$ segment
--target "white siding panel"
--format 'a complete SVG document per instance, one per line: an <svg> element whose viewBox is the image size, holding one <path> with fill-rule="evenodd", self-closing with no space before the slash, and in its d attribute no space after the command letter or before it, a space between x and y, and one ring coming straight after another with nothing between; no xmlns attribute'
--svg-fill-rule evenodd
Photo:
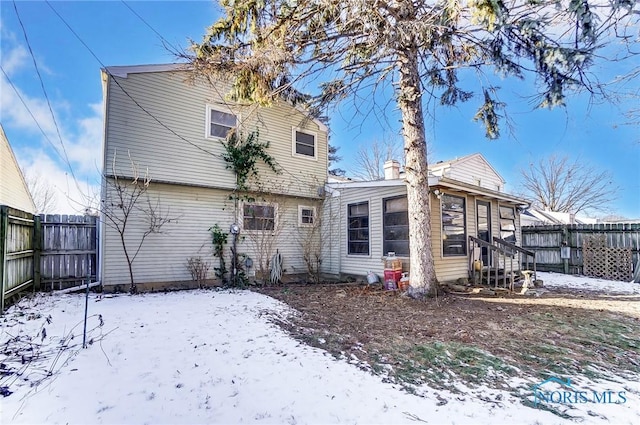
<svg viewBox="0 0 640 425"><path fill-rule="evenodd" d="M149 198L154 202L159 199L162 211L176 220L163 227L161 234L152 234L147 237L134 263L134 277L137 283L146 283L180 281L192 279L186 267L188 258L200 256L210 265L209 278L215 278L214 267L218 267L218 259L213 256L211 237L208 229L217 223L225 231L237 220L233 202L228 200L229 192L224 190L155 183L152 183L148 192ZM279 198L279 213L281 217L282 231L278 233L274 246L284 258L284 267L287 274L307 272L302 255L301 243L305 238L304 229L297 226L298 204L308 205L309 201L291 197ZM117 232L107 225L103 240L104 253L103 272L103 283L108 286L115 285L127 285L129 281L127 264ZM142 216L138 215L131 220L127 232L127 241L134 252L146 226ZM259 257L256 247L246 235L241 233L238 243L238 252L247 255L256 261ZM230 234L225 249L228 267L230 266L229 251L232 241ZM319 240L316 245L320 248Z"/></svg>
<svg viewBox="0 0 640 425"><path fill-rule="evenodd" d="M341 223L341 201L336 190L334 197L331 192L327 194L327 198L324 200L322 212L322 232L321 236L322 252L322 257L321 272L326 274L337 275L341 272L341 248L342 244Z"/></svg>
<svg viewBox="0 0 640 425"><path fill-rule="evenodd" d="M35 213L35 206L21 171L3 130L0 126L0 204L9 206L30 213Z"/></svg>
<svg viewBox="0 0 640 425"><path fill-rule="evenodd" d="M480 181L480 186L492 190L504 190L504 184L499 175L497 175L490 165L480 156L474 155L458 163L454 163L448 172L447 177L470 184L477 185Z"/></svg>
<svg viewBox="0 0 640 425"><path fill-rule="evenodd" d="M468 275L468 256L444 256L442 249L442 220L441 201L433 196L431 204L432 240L436 276L438 281L442 282L454 280ZM465 201L466 215L465 213L467 237L476 234L475 215L475 201L473 197L464 193L443 191L443 193L464 197Z"/></svg>
<svg viewBox="0 0 640 425"><path fill-rule="evenodd" d="M381 188L345 188L341 190L341 216L340 225L342 230L340 243L341 261L341 272L346 274L365 275L371 270L382 278L384 268L383 257L387 254L383 250L383 199L406 194L406 188L401 186ZM369 201L369 230L370 250L369 255L349 255L347 249L348 239L347 224L347 209L349 204L364 202ZM408 258L403 258L403 268L408 269Z"/></svg>
<svg viewBox="0 0 640 425"><path fill-rule="evenodd" d="M326 181L327 159L327 134L317 124L288 104L280 103L267 108L229 104L223 99L229 88L223 84L213 88L203 84L187 84L185 72L161 72L157 73L130 74L127 78L113 77L109 78L106 136L105 169L107 173L112 174L112 160L116 154L116 173L130 176L131 163L129 156L143 174L147 169L154 181L159 181L231 189L236 182L232 172L226 169L222 156L224 149L220 140L205 137L207 105L237 114L241 133L246 134L253 131L259 131L260 141L270 143L269 153L274 157L282 173L276 176L263 164L259 165L261 180L265 189L298 196L317 197L317 189ZM291 157L292 127L304 128L317 133L317 160L313 161Z"/></svg>

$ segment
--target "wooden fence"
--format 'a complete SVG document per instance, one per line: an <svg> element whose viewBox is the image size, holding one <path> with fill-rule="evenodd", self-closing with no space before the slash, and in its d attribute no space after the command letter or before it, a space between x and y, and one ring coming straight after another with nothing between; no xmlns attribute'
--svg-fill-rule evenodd
<svg viewBox="0 0 640 425"><path fill-rule="evenodd" d="M621 249L631 252L631 269L637 272L637 268L640 263L640 223L625 224L598 224L522 226L522 247L528 250L536 252L536 258L538 266L538 270L577 274L585 274L583 249L585 242L596 237L604 240L604 245L610 250ZM565 248L565 256L562 255L562 246Z"/></svg>
<svg viewBox="0 0 640 425"><path fill-rule="evenodd" d="M42 237L42 250L40 260L41 281L44 289L63 289L82 284L89 278L93 283L97 279L97 216L51 215L41 215Z"/></svg>
<svg viewBox="0 0 640 425"><path fill-rule="evenodd" d="M31 214L5 206L0 206L0 314L4 311L6 301L21 291L29 288L38 283L34 265L36 264L37 257L36 252L37 238L35 234L36 224L36 218Z"/></svg>
<svg viewBox="0 0 640 425"><path fill-rule="evenodd" d="M97 250L98 242L97 217L91 216L46 215L37 216L5 206L0 206L0 315L4 310L7 301L19 293L30 289L39 290L63 289L86 283L88 278L94 283L97 279Z"/></svg>

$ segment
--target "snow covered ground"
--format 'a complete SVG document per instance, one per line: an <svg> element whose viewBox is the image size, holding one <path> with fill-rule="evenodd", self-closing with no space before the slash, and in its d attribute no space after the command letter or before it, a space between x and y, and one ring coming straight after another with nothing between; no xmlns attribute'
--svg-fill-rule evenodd
<svg viewBox="0 0 640 425"><path fill-rule="evenodd" d="M425 422L440 424L535 424L572 423L544 410L527 407L507 392L489 389L463 395L423 388L424 398L409 394L344 360L336 360L328 354L295 341L268 320L268 315L277 314L283 317L294 313L286 306L266 296L246 291L216 291L197 290L164 294L89 296L89 346L81 349L84 295L41 295L10 308L0 321L1 371L20 370L22 375L0 375L0 384L14 393L0 399L0 423L142 424L197 423L409 423ZM640 386L626 381L627 402L619 405L589 406L582 409L583 423L640 423ZM31 362L6 354L6 347L26 346L25 337L32 337L31 347L42 355ZM69 348L57 350L62 341ZM542 277L548 286L553 280ZM607 420L599 416L606 412Z"/></svg>
<svg viewBox="0 0 640 425"><path fill-rule="evenodd" d="M537 278L543 280L544 286L549 289L566 289L604 293L611 295L635 295L640 294L640 284L638 283L615 281L608 280L575 275L569 275L547 272L537 272Z"/></svg>

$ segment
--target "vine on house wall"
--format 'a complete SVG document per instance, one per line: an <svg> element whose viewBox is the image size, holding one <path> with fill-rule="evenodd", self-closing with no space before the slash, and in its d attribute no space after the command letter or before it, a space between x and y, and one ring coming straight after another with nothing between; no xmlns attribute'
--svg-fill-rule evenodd
<svg viewBox="0 0 640 425"><path fill-rule="evenodd" d="M226 169L232 170L236 176L236 186L229 198L234 201L237 214L237 201L243 198L250 202L254 200L249 194L252 190L250 182L257 183L258 188L260 187L258 163L263 162L272 171L276 174L282 173L277 165L276 161L267 151L270 142L259 142L259 132L251 132L245 137L233 131L228 136L226 141L221 142L225 150L222 155ZM247 256L237 252L235 242L231 248L232 265L230 271L232 284L243 286L247 281L240 259ZM260 252L259 257L269 256L270 252ZM258 251L270 251L260 244ZM273 238L271 231L269 235Z"/></svg>
<svg viewBox="0 0 640 425"><path fill-rule="evenodd" d="M214 256L219 257L219 267L214 267L216 277L220 279L223 283L226 283L226 275L228 272L224 258L224 246L227 242L227 234L220 228L217 223L208 230L211 232L213 248L214 248Z"/></svg>
<svg viewBox="0 0 640 425"><path fill-rule="evenodd" d="M269 142L260 143L258 132L252 132L244 139L234 131L230 133L226 141L221 143L226 151L221 155L226 164L226 169L232 170L236 175L236 188L234 192L246 192L250 190L249 185L249 179L253 178L258 179L258 170L257 165L259 161L264 162L275 174L280 174L275 159L266 152L269 147Z"/></svg>

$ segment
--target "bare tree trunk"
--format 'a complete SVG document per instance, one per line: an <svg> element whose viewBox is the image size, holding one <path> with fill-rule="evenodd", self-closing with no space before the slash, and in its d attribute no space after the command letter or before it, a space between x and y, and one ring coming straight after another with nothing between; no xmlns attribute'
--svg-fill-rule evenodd
<svg viewBox="0 0 640 425"><path fill-rule="evenodd" d="M410 286L407 294L414 298L421 298L435 291L435 284L436 280L432 249L430 215L430 199L428 181L427 149L422 106L422 97L418 66L419 60L416 48L411 48L398 53L398 64L400 76L398 98L399 107L402 114L405 157L406 157L405 172L407 187L410 248Z"/></svg>

